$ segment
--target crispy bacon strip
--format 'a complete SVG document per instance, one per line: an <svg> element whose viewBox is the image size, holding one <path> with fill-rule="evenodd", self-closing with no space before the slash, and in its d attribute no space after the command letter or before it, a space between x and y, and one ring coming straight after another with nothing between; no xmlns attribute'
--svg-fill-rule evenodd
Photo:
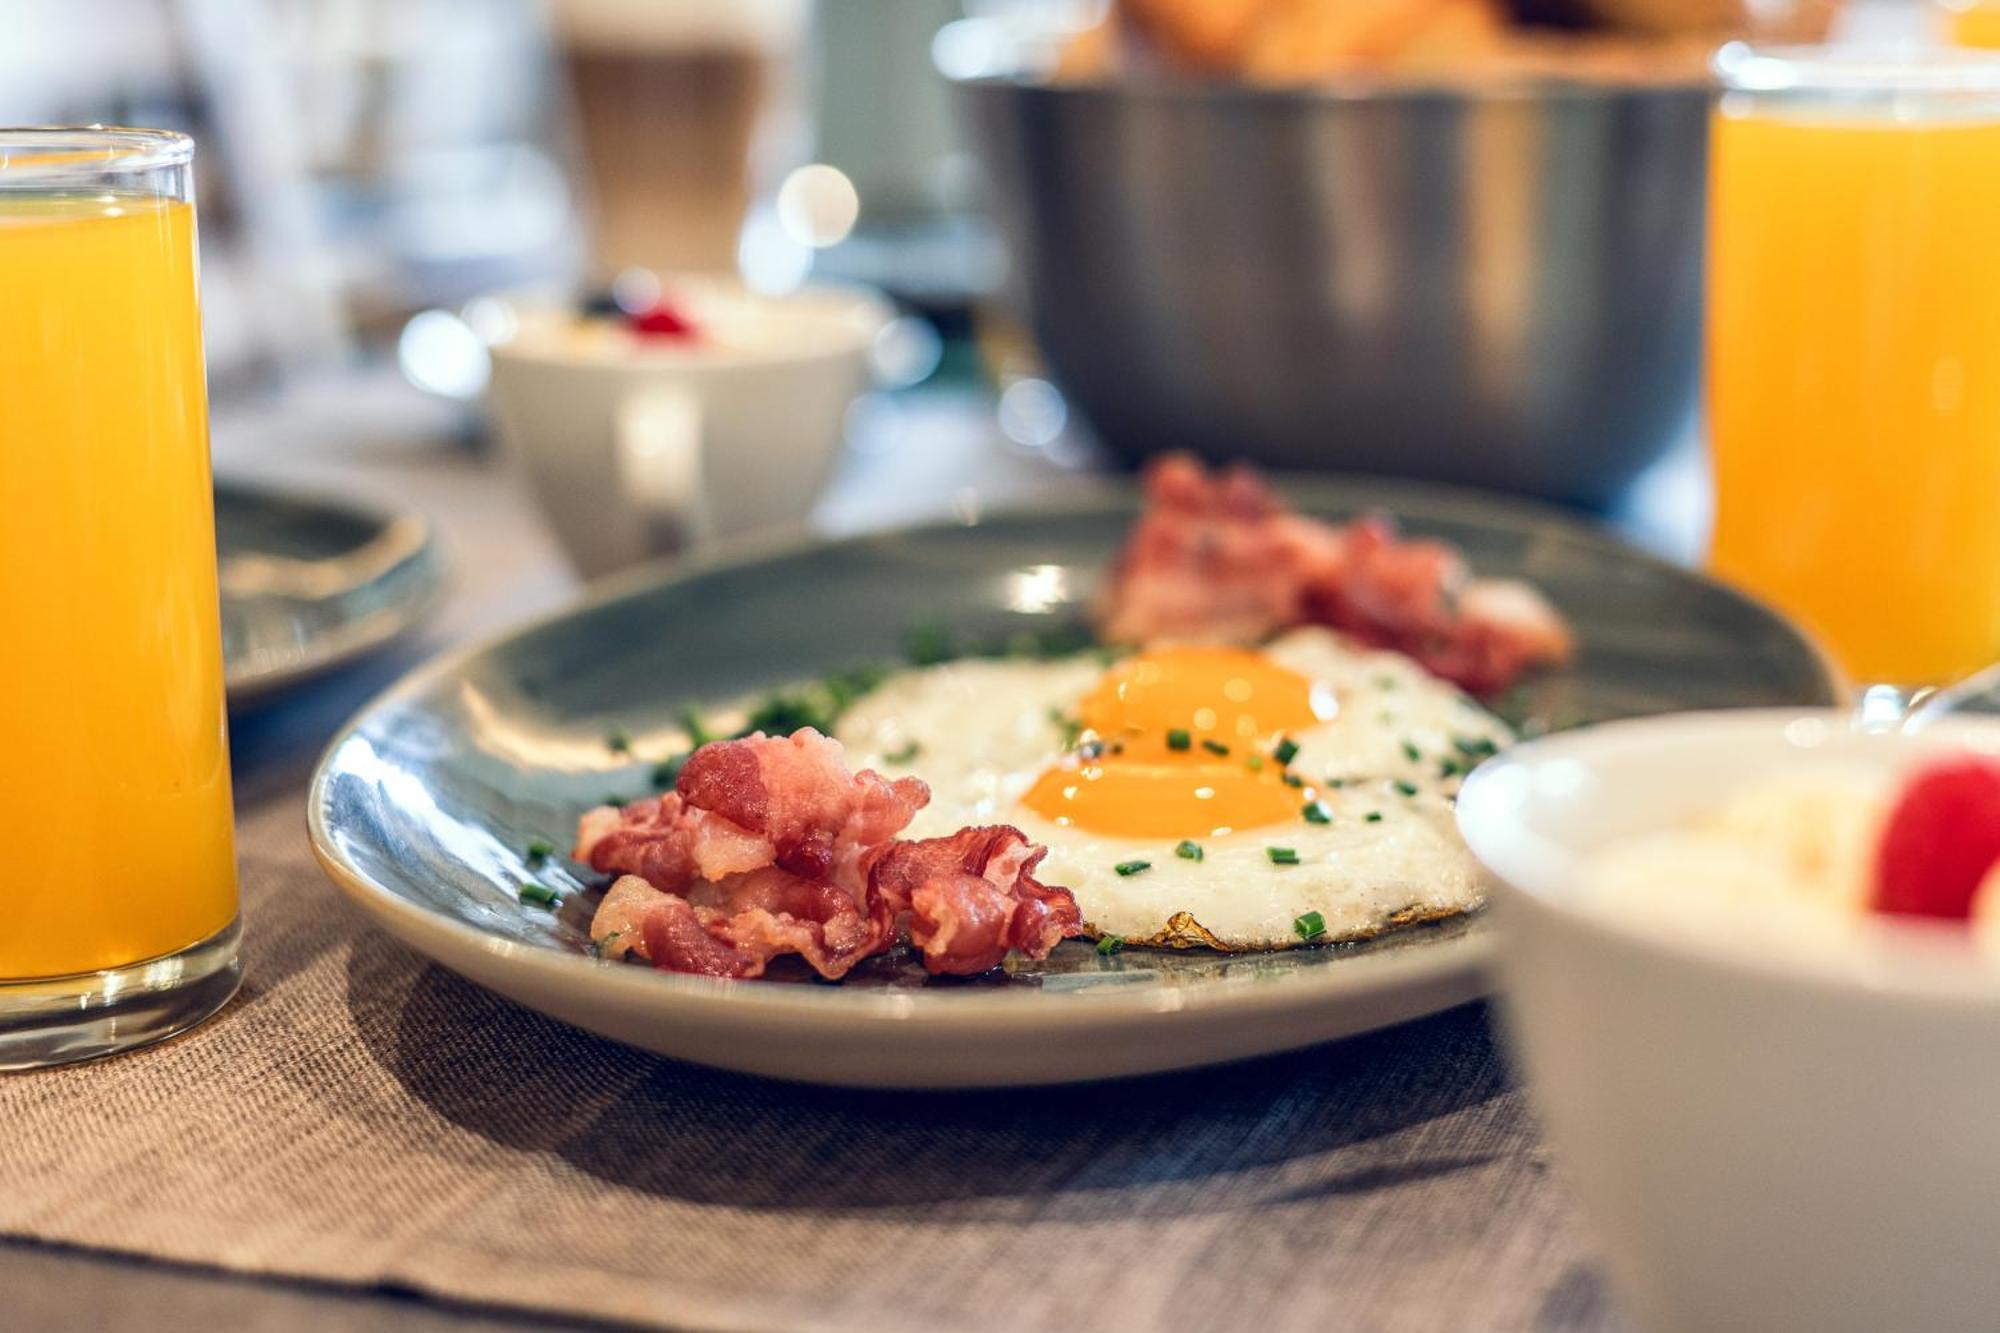
<svg viewBox="0 0 2000 1333"><path fill-rule="evenodd" d="M840 744L807 727L787 739L708 744L694 752L682 769L676 789L690 807L710 813L769 841L773 853L768 862L806 878L824 878L835 871L837 859L846 858L842 870L852 870L857 851L889 839L904 828L930 797L926 784L910 776L890 782L871 770L849 774Z"/></svg>
<svg viewBox="0 0 2000 1333"><path fill-rule="evenodd" d="M1146 476L1148 507L1135 524L1098 607L1101 632L1112 641L1195 640L1249 642L1297 625L1322 623L1372 646L1403 651L1435 673L1479 694L1497 693L1528 670L1569 661L1574 648L1566 623L1535 589L1519 581L1471 579L1459 554L1443 542L1402 538L1389 518L1373 515L1339 526L1289 512L1254 471L1240 464L1210 475L1188 455L1157 460Z"/></svg>
<svg viewBox="0 0 2000 1333"><path fill-rule="evenodd" d="M890 782L871 770L849 775L838 743L807 727L788 738L754 737L702 746L684 764L675 792L617 810L604 806L583 816L573 856L603 873L637 874L664 891L681 892L697 880L714 880L775 865L801 877L858 884L856 869L861 853L897 834L930 798L927 786L911 776Z"/></svg>
<svg viewBox="0 0 2000 1333"><path fill-rule="evenodd" d="M904 919L932 971L965 974L995 967L1012 947L1038 958L1081 925L1069 891L1036 883L1030 874L1045 852L1012 828L968 829L950 838L911 843L894 840L930 795L913 777L890 782L872 771L849 774L838 743L804 728L790 738L753 737L703 746L684 765L676 790L654 800L590 811L580 820L575 856L601 872L618 874L592 921L591 934L606 957L637 955L666 970L721 977L755 978L779 955L798 954L824 978L839 979L861 961L896 945Z"/></svg>
<svg viewBox="0 0 2000 1333"><path fill-rule="evenodd" d="M1174 455L1159 460L1146 473L1147 507L1132 527L1098 608L1101 635L1110 642L1141 643L1162 639L1203 639L1239 642L1255 641L1304 620L1304 590L1291 523L1277 499L1253 471L1240 465L1211 476L1190 456Z"/></svg>
<svg viewBox="0 0 2000 1333"><path fill-rule="evenodd" d="M1048 850L1030 842L1019 830L1005 825L966 828L948 837L890 843L870 866L870 885L881 901L909 905L911 941L923 952L926 968L934 974L972 975L998 966L1012 949L1032 959L1043 959L1061 939L1081 933L1081 914L1068 890L1041 885L1031 874Z"/></svg>

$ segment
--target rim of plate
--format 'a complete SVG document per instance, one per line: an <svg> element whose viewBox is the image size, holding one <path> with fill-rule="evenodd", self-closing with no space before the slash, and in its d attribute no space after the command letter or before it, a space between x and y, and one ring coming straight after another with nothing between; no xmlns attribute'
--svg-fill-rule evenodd
<svg viewBox="0 0 2000 1333"><path fill-rule="evenodd" d="M426 514L346 499L328 500L312 497L250 479L229 477L216 480L216 489L366 520L380 529L348 557L364 554L377 561L393 557L392 572L428 556L432 571L421 595L398 607L386 607L315 637L298 655L272 667L226 671L225 690L232 704L250 704L330 671L385 646L412 630L442 600L457 575L449 546Z"/></svg>
<svg viewBox="0 0 2000 1333"><path fill-rule="evenodd" d="M307 795L308 839L315 857L334 884L365 908L378 904L414 930L447 936L482 952L586 985L626 988L628 996L671 996L692 1005L755 1004L793 1013L908 1022L978 1017L1041 1022L1040 1010L1088 1004L1099 1018L1113 1010L1131 1017L1231 1007L1254 1012L1288 1010L1315 997L1357 988L1364 973L1375 981L1419 982L1488 964L1492 950L1482 908L1467 932L1426 946L1370 952L1280 977L1224 977L1194 985L1106 989L1094 995L1023 988L996 992L938 990L866 992L831 986L756 985L614 964L557 949L508 941L412 901L343 859L326 818L334 756L377 714L406 703L472 661L509 642L636 593L824 547L870 544L1010 521L1081 516L1138 498L1132 481L1105 478L1029 508L1005 507L964 519L909 524L835 538L789 532L725 543L709 554L652 561L591 584L579 599L463 645L424 663L363 704L328 742L315 766ZM1831 697L1845 689L1831 658L1807 632L1754 599L1715 580L1618 541L1549 506L1455 487L1354 474L1303 474L1274 471L1264 474L1282 494L1315 493L1315 499L1358 490L1363 501L1401 513L1392 497L1412 498L1424 518L1481 520L1499 510L1528 527L1549 527L1570 541L1707 587L1783 624L1809 650Z"/></svg>

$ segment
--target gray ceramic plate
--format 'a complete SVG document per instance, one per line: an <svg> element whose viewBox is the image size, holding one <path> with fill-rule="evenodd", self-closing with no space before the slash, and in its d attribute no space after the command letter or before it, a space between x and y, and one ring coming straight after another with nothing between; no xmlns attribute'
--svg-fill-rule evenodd
<svg viewBox="0 0 2000 1333"><path fill-rule="evenodd" d="M413 626L442 590L445 564L425 519L409 513L386 513L355 504L292 496L241 482L218 481L215 495L226 685L231 704L253 702L378 649Z"/></svg>
<svg viewBox="0 0 2000 1333"><path fill-rule="evenodd" d="M908 959L874 959L842 985L720 982L595 961L587 952L588 873L566 863L531 868L522 850L539 837L563 846L578 812L606 796L647 791L649 762L672 745L679 706L720 702L861 660L893 658L912 619L941 619L973 636L997 638L1078 616L1136 507L1129 490L1052 509L769 552L622 582L576 609L424 668L365 709L329 747L310 794L310 835L325 869L380 925L455 971L558 1018L664 1054L777 1077L871 1086L984 1086L1065 1081L1177 1068L1293 1048L1412 1018L1483 994L1486 933L1478 920L1402 932L1363 946L1231 957L1136 950L1101 959L1087 943L1064 944L1050 960L968 982L928 982ZM1786 623L1728 591L1545 513L1434 489L1321 479L1280 483L1299 507L1336 517L1376 506L1399 514L1411 530L1455 541L1482 572L1530 577L1574 620L1582 646L1576 668L1534 686L1533 712L1601 718L1690 708L1833 702L1837 688L1817 651ZM517 886L532 877L572 893L559 912L522 905ZM616 729L633 737L635 757L612 755L603 738Z"/></svg>

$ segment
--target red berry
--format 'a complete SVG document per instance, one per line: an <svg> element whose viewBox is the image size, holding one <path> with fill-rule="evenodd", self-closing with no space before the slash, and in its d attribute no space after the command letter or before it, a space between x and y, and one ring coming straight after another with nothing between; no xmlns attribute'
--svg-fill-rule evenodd
<svg viewBox="0 0 2000 1333"><path fill-rule="evenodd" d="M1925 765L1906 782L1884 829L1876 859L1873 908L1881 913L1961 920L1969 919L1978 887L2000 857L2000 763L1964 754Z"/></svg>
<svg viewBox="0 0 2000 1333"><path fill-rule="evenodd" d="M633 314L628 319L629 327L635 332L646 337L680 340L692 340L698 336L698 330L691 320L664 300L660 300L647 309Z"/></svg>

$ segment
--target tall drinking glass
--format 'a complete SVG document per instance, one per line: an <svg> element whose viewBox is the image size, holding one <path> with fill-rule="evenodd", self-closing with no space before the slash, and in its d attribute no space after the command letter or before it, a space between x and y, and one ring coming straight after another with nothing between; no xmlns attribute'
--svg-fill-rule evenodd
<svg viewBox="0 0 2000 1333"><path fill-rule="evenodd" d="M1941 6L1945 37L1960 46L2000 50L2000 0L1944 0Z"/></svg>
<svg viewBox="0 0 2000 1333"><path fill-rule="evenodd" d="M1793 614L1820 637L1855 682L1917 689L1955 679L2000 658L2000 56L1943 50L1885 57L1727 48L1716 62L1725 88L1712 129L1707 403L1717 498L1711 559L1715 571Z"/></svg>
<svg viewBox="0 0 2000 1333"><path fill-rule="evenodd" d="M0 1069L29 1067L109 1053L172 1035L216 1011L237 988L237 903L192 185L190 139L164 132L92 128L0 130L0 603L0 846L5 852L6 909L0 912Z"/></svg>

